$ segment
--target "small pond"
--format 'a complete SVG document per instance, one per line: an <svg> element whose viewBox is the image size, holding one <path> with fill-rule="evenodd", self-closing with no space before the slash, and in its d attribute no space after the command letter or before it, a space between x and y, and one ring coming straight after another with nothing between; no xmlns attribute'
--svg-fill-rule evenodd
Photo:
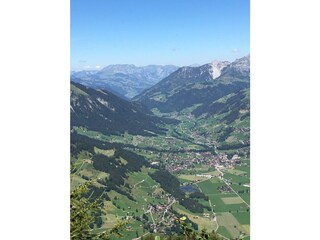
<svg viewBox="0 0 320 240"><path fill-rule="evenodd" d="M193 186L191 185L184 185L186 186L182 186L179 188L185 192L198 192L199 190Z"/></svg>

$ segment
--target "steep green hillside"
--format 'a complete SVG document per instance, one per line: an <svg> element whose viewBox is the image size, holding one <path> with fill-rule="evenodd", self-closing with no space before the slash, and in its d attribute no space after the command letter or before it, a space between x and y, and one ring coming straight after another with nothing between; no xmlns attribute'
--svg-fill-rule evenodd
<svg viewBox="0 0 320 240"><path fill-rule="evenodd" d="M144 107L137 103L132 103L120 98L117 96L105 90L96 90L89 88L77 83L71 83L71 126L78 126L85 127L88 129L102 132L107 134L111 133L116 134L127 132L134 134L147 135L152 135L163 132L165 130L159 126L171 121L163 119L153 116L153 114Z"/></svg>

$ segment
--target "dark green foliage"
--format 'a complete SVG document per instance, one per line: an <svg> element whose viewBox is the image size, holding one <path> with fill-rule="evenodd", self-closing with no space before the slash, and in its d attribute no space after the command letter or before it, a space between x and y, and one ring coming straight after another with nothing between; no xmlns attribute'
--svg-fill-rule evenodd
<svg viewBox="0 0 320 240"><path fill-rule="evenodd" d="M222 142L226 140L233 131L234 129L232 127L228 127L221 133L220 133L217 139L218 142Z"/></svg>
<svg viewBox="0 0 320 240"><path fill-rule="evenodd" d="M110 178L117 185L124 185L122 178L126 178L126 173L131 172L140 171L142 166L149 166L149 162L145 160L145 158L131 151L123 149L121 144L116 144L103 142L98 140L86 137L73 132L71 135L71 147L73 155L76 155L82 151L87 151L92 154L93 166L96 169L110 174ZM115 149L114 157L108 157L104 155L94 153L94 146L95 146L101 149ZM124 167L121 163L120 158L126 159L127 163Z"/></svg>
<svg viewBox="0 0 320 240"><path fill-rule="evenodd" d="M162 150L157 148L149 147L144 147L138 148L132 144L114 143L105 142L92 138L79 134L74 131L71 134L71 152L72 156L75 156L83 150L83 151L87 151L91 153L94 153L94 146L95 146L101 149L110 149L114 148L118 149L129 148L141 149L156 152L180 153L189 152L207 152L208 150L214 152L214 148L208 148L207 146L203 145L207 148L203 150L188 150L184 149L178 150Z"/></svg>
<svg viewBox="0 0 320 240"><path fill-rule="evenodd" d="M102 204L103 200L109 201L110 199L106 193L106 189L104 188L100 188L93 185L90 185L88 188L87 192L83 194L84 197L88 199L89 202L93 202L99 200Z"/></svg>
<svg viewBox="0 0 320 240"><path fill-rule="evenodd" d="M233 96L227 99L226 102L216 102L209 104L204 104L195 109L192 113L197 117L205 113L207 113L207 117L219 114L228 113L222 120L229 124L239 118L241 108L242 109L249 109L249 100L246 96L246 91L248 90L246 87L246 89L239 91ZM246 116L250 113L248 113L240 119L243 120L245 116Z"/></svg>
<svg viewBox="0 0 320 240"><path fill-rule="evenodd" d="M187 197L184 192L180 189L180 183L176 177L175 177L167 171L165 170L159 170L154 173L149 175L154 179L154 180L158 182L165 191L169 193L173 196L178 200L180 204L187 208L189 210L196 213L202 213L203 211L204 206L199 203L195 200Z"/></svg>
<svg viewBox="0 0 320 240"><path fill-rule="evenodd" d="M81 185L72 191L70 197L70 238L73 240L82 239L86 239L91 236L90 232L90 228L94 221L93 213L99 210L99 204L97 201L91 202L86 198L85 199L84 195L88 190L88 184L84 185Z"/></svg>
<svg viewBox="0 0 320 240"><path fill-rule="evenodd" d="M247 112L247 113L243 115L240 119L241 120L243 120L247 117L251 118L250 117L250 112Z"/></svg>
<svg viewBox="0 0 320 240"><path fill-rule="evenodd" d="M147 222L149 220L148 216L144 213L142 216L142 218L146 220Z"/></svg>
<svg viewBox="0 0 320 240"><path fill-rule="evenodd" d="M94 194L104 191L108 192L114 190L119 193L129 198L130 200L135 201L135 199L126 191L119 187L124 186L128 188L124 181L127 177L127 173L132 172L139 172L142 166L149 166L149 163L145 159L145 158L131 151L126 150L122 148L120 144L106 143L102 142L98 140L86 137L73 132L71 135L71 144L74 156L75 155L82 151L89 151L92 155L93 167L98 170L109 174L109 179L98 179L97 181L101 184L105 186L105 188L95 189ZM112 148L116 150L113 157L109 157L105 155L101 154L96 154L94 151L94 145L101 149L108 149ZM127 163L126 165L123 165L120 160L120 158L126 159ZM107 195L104 195L105 199L108 200Z"/></svg>
<svg viewBox="0 0 320 240"><path fill-rule="evenodd" d="M109 149L114 147L119 146L119 145L111 143L103 142L96 139L91 138L78 134L74 129L71 133L70 144L71 157L72 156L76 157L81 151L86 151L92 154L94 154L94 147L97 147L101 149Z"/></svg>
<svg viewBox="0 0 320 240"><path fill-rule="evenodd" d="M237 143L234 143L230 144L224 144L218 147L218 150L226 150L237 149L245 147L249 147L250 146L249 142L248 144Z"/></svg>
<svg viewBox="0 0 320 240"><path fill-rule="evenodd" d="M239 115L239 111L234 111L234 110L232 111L226 116L221 120L226 121L227 124L229 124L236 120L237 118L238 120Z"/></svg>
<svg viewBox="0 0 320 240"><path fill-rule="evenodd" d="M110 199L106 193L106 189L104 188L100 188L93 185L91 185L88 187L88 191L83 194L83 197L87 199L91 203L97 202L98 203L101 205L103 205L103 201L105 200L109 201ZM92 223L96 224L97 227L101 227L102 225L102 220L101 215L102 217L103 213L101 209L98 209L92 213L93 218L94 216L94 220Z"/></svg>
<svg viewBox="0 0 320 240"><path fill-rule="evenodd" d="M95 225L94 224L95 219L99 219L96 222L97 226L101 226L102 222L101 217L99 218L97 217L101 216L102 210L103 205L99 196L95 200L91 200L87 197L88 189L93 186L89 181L85 184L80 185L73 190L70 195L70 240L107 240L114 236L118 237L122 235L119 232L127 222L119 222L109 231L105 231L101 233L97 234L91 233L93 232L89 229Z"/></svg>
<svg viewBox="0 0 320 240"><path fill-rule="evenodd" d="M90 178L84 175L81 175L81 179L82 178L88 181L90 180Z"/></svg>
<svg viewBox="0 0 320 240"><path fill-rule="evenodd" d="M93 161L93 167L96 169L110 174L109 181L118 186L120 185L124 185L124 178L127 178L126 174L129 172L135 172L140 171L142 166L148 166L149 164L143 157L132 152L127 150L121 149L116 149L113 157L108 157L104 155L100 154L94 154L92 159ZM127 161L127 164L123 166L120 161L121 157Z"/></svg>
<svg viewBox="0 0 320 240"><path fill-rule="evenodd" d="M71 91L71 105L72 109L71 114L71 126L79 126L84 127L90 130L98 131L105 134L119 134L127 132L132 134L136 134L150 136L155 134L153 133L163 133L165 129L159 127L160 124L177 122L176 120L160 118L156 117L148 110L139 103L132 103L120 98L112 93L105 90L96 90L89 88L77 83L72 83L72 89L77 89ZM77 93L83 91L85 94Z"/></svg>
<svg viewBox="0 0 320 240"><path fill-rule="evenodd" d="M201 198L207 201L209 200L208 196L207 196L201 192L194 192L190 194L189 197L192 198L200 199Z"/></svg>
<svg viewBox="0 0 320 240"><path fill-rule="evenodd" d="M132 171L132 172L136 171L140 171L141 167L144 166L149 166L149 164L147 160L143 157L142 156L135 153L134 152L119 148L117 148L114 154L115 158L119 158L122 157L122 158L127 160L127 163L125 167L128 171Z"/></svg>
<svg viewBox="0 0 320 240"><path fill-rule="evenodd" d="M176 198L179 200L181 200L185 198L185 194L180 188L180 183L177 179L176 177L175 177L167 171L165 170L159 170L154 173L149 175L153 178L153 179L159 183L163 189L171 194Z"/></svg>
<svg viewBox="0 0 320 240"><path fill-rule="evenodd" d="M242 89L250 87L248 82L235 82L231 84L219 84L217 85L213 84L209 85L205 88L200 89L192 87L194 85L187 86L181 89L171 96L170 96L166 102L162 102L156 101L150 98L145 98L141 99L141 102L151 109L154 108L158 108L162 112L167 112L180 111L185 108L190 107L196 104L202 103L205 108L198 110L194 110L192 113L197 116L207 112L206 106L208 106L213 102L224 96L228 95L228 94L240 91Z"/></svg>
<svg viewBox="0 0 320 240"><path fill-rule="evenodd" d="M71 141L70 148L71 156L72 156L76 157L81 151L85 151L93 153L94 151L94 146L93 144L89 144L86 142L86 138L82 138L82 136L73 131L72 133L71 131Z"/></svg>
<svg viewBox="0 0 320 240"><path fill-rule="evenodd" d="M120 186L126 186L124 181L127 177L127 173L132 172L139 172L142 166L149 166L149 164L143 157L132 152L124 149L119 148L116 149L113 157L108 157L104 155L100 154L95 154L93 157L93 167L96 169L110 174L109 179L100 180L99 183L106 185L106 189L109 193L109 191L114 190L119 193L129 198L130 200L135 201L135 200L128 192L121 189ZM122 165L120 161L120 157L127 160L127 165ZM127 189L130 186L126 185Z"/></svg>
<svg viewBox="0 0 320 240"><path fill-rule="evenodd" d="M193 143L193 139L192 138L187 136L188 137L182 137L182 134L180 133L175 129L173 129L173 136L178 139L188 142ZM202 145L206 147L208 146L204 145Z"/></svg>

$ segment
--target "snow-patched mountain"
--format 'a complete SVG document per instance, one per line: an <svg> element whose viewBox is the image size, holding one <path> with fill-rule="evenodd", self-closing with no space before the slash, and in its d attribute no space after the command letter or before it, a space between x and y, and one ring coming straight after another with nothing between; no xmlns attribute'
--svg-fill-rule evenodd
<svg viewBox="0 0 320 240"><path fill-rule="evenodd" d="M136 95L140 93L144 90L152 86L179 68L173 65L151 65L140 67L130 64L117 64L115 65L110 65L105 67L99 71L89 71L71 72L71 80L93 88L97 88L110 90L119 95L127 98L131 98Z"/></svg>
<svg viewBox="0 0 320 240"><path fill-rule="evenodd" d="M132 99L141 102L150 109L157 108L162 112L167 112L180 111L185 108L191 107L197 104L208 104L228 94L236 92L249 87L250 75L250 57L247 56L230 63L226 61L217 61L217 60L199 67L184 67L180 68L152 87L146 90Z"/></svg>
<svg viewBox="0 0 320 240"><path fill-rule="evenodd" d="M250 78L250 55L248 55L246 56L236 60L223 69L221 75L227 75L232 77L243 78Z"/></svg>
<svg viewBox="0 0 320 240"><path fill-rule="evenodd" d="M231 63L227 61L222 61L214 60L214 61L206 65L209 65L209 72L213 79L215 79L221 75L221 71L227 66Z"/></svg>
<svg viewBox="0 0 320 240"><path fill-rule="evenodd" d="M180 68L161 81L150 88L146 90L137 96L132 99L139 100L145 96L150 97L156 93L160 91L165 92L169 92L174 89L183 87L187 85L192 83L203 82L207 82L215 79L221 75L221 71L227 66L228 66L229 62L225 61L218 61L216 60L211 63L196 67L185 66Z"/></svg>
<svg viewBox="0 0 320 240"><path fill-rule="evenodd" d="M99 71L97 70L84 70L82 71L73 71L71 72L71 76L74 78L82 78L84 79L89 78L96 74Z"/></svg>

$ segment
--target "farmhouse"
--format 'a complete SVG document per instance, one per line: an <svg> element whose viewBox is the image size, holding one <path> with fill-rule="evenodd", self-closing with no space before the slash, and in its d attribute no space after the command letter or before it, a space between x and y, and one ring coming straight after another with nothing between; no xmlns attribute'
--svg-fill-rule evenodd
<svg viewBox="0 0 320 240"><path fill-rule="evenodd" d="M197 177L201 177L212 178L212 175L206 174L196 174Z"/></svg>
<svg viewBox="0 0 320 240"><path fill-rule="evenodd" d="M239 160L240 158L236 153L234 156L233 154L232 160Z"/></svg>

